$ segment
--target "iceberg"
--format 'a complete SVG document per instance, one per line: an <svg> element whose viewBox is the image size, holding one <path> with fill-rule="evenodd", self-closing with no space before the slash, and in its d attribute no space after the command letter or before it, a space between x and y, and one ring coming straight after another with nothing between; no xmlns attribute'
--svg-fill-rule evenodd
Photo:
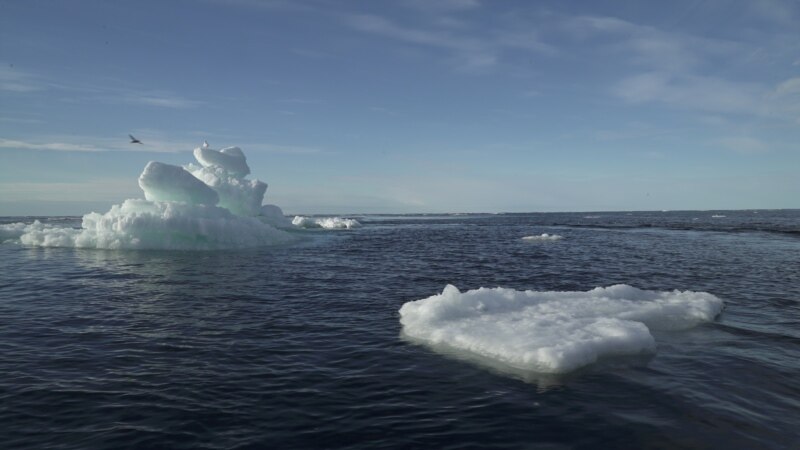
<svg viewBox="0 0 800 450"><path fill-rule="evenodd" d="M405 303L399 311L403 334L410 339L444 351L459 353L494 366L506 367L512 371L557 374L570 372L606 357L652 353L657 348L651 330L684 330L712 320L722 311L723 301L710 293L687 291L647 291L626 285L602 286L586 292L554 292L520 291L503 288L482 288L461 293L455 286L449 285L441 293L428 298Z"/></svg>
<svg viewBox="0 0 800 450"><path fill-rule="evenodd" d="M0 225L0 242L13 242L31 246L115 249L166 249L203 250L252 247L287 243L297 239L287 229L294 228L277 205L261 205L268 185L264 182L245 179L250 170L243 152L236 146L217 151L206 147L194 149L194 155L201 167L190 164L184 167L150 161L137 179L146 199L128 199L103 214L94 212L84 215L80 229L55 226L36 221L31 224L20 223Z"/></svg>

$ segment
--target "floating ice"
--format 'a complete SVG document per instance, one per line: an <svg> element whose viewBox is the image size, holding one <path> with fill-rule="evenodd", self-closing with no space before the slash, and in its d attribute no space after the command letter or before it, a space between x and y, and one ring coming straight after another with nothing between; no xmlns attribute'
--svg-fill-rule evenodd
<svg viewBox="0 0 800 450"><path fill-rule="evenodd" d="M686 291L659 292L642 290L626 285L616 285L584 292L553 292L519 291L502 288L482 288L461 293L455 286L448 285L441 294L404 304L400 310L400 320L405 336L439 348L461 352L488 362L518 370L542 373L564 373L592 363L605 356L632 355L655 351L655 341L649 330L682 330L713 320L723 308L723 301L709 293Z"/></svg>
<svg viewBox="0 0 800 450"><path fill-rule="evenodd" d="M293 238L289 234L265 224L257 218L236 216L225 209L213 206L191 204L183 202L154 202L140 199L124 201L121 205L115 205L105 214L91 213L84 215L81 229L57 227L36 222L30 225L14 224L15 236L22 244L35 246L119 249L169 249L204 250L251 247L290 242Z"/></svg>
<svg viewBox="0 0 800 450"><path fill-rule="evenodd" d="M317 218L301 216L295 216L291 223L294 225L301 228L312 228L335 229L350 229L360 227L361 225L357 220L337 217L331 217Z"/></svg>
<svg viewBox="0 0 800 450"><path fill-rule="evenodd" d="M105 214L91 213L84 215L81 229L47 225L39 222L0 225L0 242L17 242L26 245L118 249L211 249L251 247L284 243L295 239L292 235L276 228L292 228L291 224L278 206L261 206L267 185L261 181L244 179L250 171L243 153L237 146L217 151L207 148L195 149L194 154L202 167L190 165L186 168L150 161L138 179L146 200L133 199L114 206Z"/></svg>
<svg viewBox="0 0 800 450"><path fill-rule="evenodd" d="M554 234L552 235L545 233L540 235L526 236L521 239L531 241L551 241L560 240L564 237L559 235Z"/></svg>

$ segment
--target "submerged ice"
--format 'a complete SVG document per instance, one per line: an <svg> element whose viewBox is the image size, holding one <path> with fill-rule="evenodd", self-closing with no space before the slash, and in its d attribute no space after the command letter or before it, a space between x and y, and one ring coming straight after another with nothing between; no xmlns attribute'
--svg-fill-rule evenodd
<svg viewBox="0 0 800 450"><path fill-rule="evenodd" d="M250 172L244 153L236 146L217 151L209 148L195 148L194 154L200 167L192 164L182 167L152 161L147 164L138 181L146 199L130 199L102 214L94 212L84 215L80 229L53 226L40 223L0 225L0 242L18 242L26 245L120 249L205 249L238 248L278 244L292 241L294 236L280 229L293 228L279 207L272 205L261 205L268 185L260 181L245 179Z"/></svg>
<svg viewBox="0 0 800 450"><path fill-rule="evenodd" d="M655 343L651 330L683 330L714 319L723 307L723 301L710 293L686 291L647 291L624 285L596 288L587 292L553 292L519 291L503 288L482 288L461 293L455 286L448 285L441 294L404 304L400 310L400 320L405 336L435 347L463 353L491 364L537 373L566 373L608 356L633 355L655 351Z"/></svg>

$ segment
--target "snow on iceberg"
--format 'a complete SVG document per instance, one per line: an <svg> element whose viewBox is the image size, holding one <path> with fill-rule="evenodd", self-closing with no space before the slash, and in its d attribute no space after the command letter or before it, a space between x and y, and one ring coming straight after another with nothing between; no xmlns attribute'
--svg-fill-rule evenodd
<svg viewBox="0 0 800 450"><path fill-rule="evenodd" d="M218 206L225 208L238 215L247 216L259 215L262 201L268 186L259 180L248 180L236 172L230 172L220 166L212 166L198 167L189 163L184 171L214 191L219 196Z"/></svg>
<svg viewBox="0 0 800 450"><path fill-rule="evenodd" d="M138 180L139 186L144 192L146 200L151 201L174 202L183 202L194 204L216 205L219 201L219 196L214 190L190 173L180 167L153 161L149 161Z"/></svg>
<svg viewBox="0 0 800 450"><path fill-rule="evenodd" d="M562 238L564 237L556 234L551 235L546 233L540 235L526 236L521 239L528 241L552 241L564 239Z"/></svg>
<svg viewBox="0 0 800 450"><path fill-rule="evenodd" d="M277 228L292 228L278 206L261 206L267 185L261 181L244 179L250 171L243 153L237 146L219 151L207 148L195 149L194 154L202 167L190 165L185 168L157 162L149 162L139 178L139 184L144 192L145 199L129 199L104 214L90 213L83 216L82 227L78 229L55 226L38 222L0 225L0 242L18 242L25 245L117 249L176 249L203 250L260 246L285 243L296 239L290 234Z"/></svg>
<svg viewBox="0 0 800 450"><path fill-rule="evenodd" d="M400 320L405 336L433 347L465 354L494 365L538 373L567 373L607 356L635 355L655 351L655 342L650 330L683 330L712 320L722 311L723 301L710 293L683 291L662 292L641 290L627 285L616 285L604 288L599 287L587 292L553 292L519 291L503 288L482 288L461 293L455 286L448 285L442 293L425 299L405 303L400 310Z"/></svg>
<svg viewBox="0 0 800 450"><path fill-rule="evenodd" d="M350 229L360 227L361 225L357 220L337 217L327 217L319 218L300 216L295 216L291 223L297 227L309 229L313 228L334 229Z"/></svg>
<svg viewBox="0 0 800 450"><path fill-rule="evenodd" d="M250 174L250 169L246 162L246 158L240 147L231 147L225 148L219 151L205 147L194 149L193 153L197 161L204 167L217 167L237 176L242 177Z"/></svg>

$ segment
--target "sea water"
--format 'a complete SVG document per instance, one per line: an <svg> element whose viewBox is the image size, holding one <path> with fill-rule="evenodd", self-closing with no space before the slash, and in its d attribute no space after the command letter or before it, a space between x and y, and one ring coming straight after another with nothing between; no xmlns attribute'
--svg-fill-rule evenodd
<svg viewBox="0 0 800 450"><path fill-rule="evenodd" d="M388 216L352 216L362 227L292 231L295 239L277 245L233 250L108 250L28 246L10 241L0 245L0 440L3 448L410 448L502 447L507 448L682 448L791 448L800 443L800 211L717 211ZM401 307L442 294L448 284L466 293L481 288L504 288L493 292L578 293L622 284L647 293L694 292L718 298L724 308L688 328L664 329L642 322L653 344L627 355L607 355L558 373L546 373L451 346L442 347L408 336L401 321ZM34 222L65 228L82 226L80 218L2 218L2 223ZM523 239L548 235L560 239Z"/></svg>

